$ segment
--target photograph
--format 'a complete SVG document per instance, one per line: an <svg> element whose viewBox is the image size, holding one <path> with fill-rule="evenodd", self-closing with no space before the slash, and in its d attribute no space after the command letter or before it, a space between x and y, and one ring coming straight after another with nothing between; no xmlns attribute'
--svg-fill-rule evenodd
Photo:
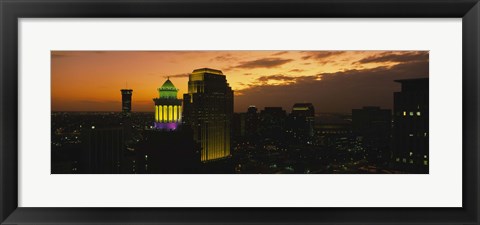
<svg viewBox="0 0 480 225"><path fill-rule="evenodd" d="M429 174L429 51L406 50L240 50L119 51L51 50L51 174L392 174Z"/></svg>

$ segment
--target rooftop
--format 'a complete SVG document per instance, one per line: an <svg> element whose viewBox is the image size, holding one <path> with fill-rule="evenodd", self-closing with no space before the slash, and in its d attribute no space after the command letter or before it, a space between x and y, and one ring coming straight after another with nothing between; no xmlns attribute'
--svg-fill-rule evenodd
<svg viewBox="0 0 480 225"><path fill-rule="evenodd" d="M192 74L207 73L221 75L223 75L223 72L220 70L213 69L209 68L199 68L201 69L197 69L193 70Z"/></svg>

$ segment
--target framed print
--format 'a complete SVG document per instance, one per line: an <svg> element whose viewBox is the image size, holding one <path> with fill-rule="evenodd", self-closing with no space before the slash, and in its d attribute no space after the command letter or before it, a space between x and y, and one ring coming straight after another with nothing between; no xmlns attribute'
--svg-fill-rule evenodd
<svg viewBox="0 0 480 225"><path fill-rule="evenodd" d="M74 223L191 224L223 223L362 224L368 223L413 224L441 223L458 224L479 224L478 189L479 161L478 146L479 4L477 0L456 1L309 1L156 1L39 1L2 1L1 118L0 217L2 224Z"/></svg>

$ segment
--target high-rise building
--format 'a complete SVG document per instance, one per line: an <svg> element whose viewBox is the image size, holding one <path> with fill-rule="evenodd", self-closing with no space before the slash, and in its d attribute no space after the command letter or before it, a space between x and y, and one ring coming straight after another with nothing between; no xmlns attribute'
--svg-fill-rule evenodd
<svg viewBox="0 0 480 225"><path fill-rule="evenodd" d="M254 105L250 105L252 106L249 106L245 115L245 131L248 137L249 136L253 136L257 135L259 126L259 116L257 112L258 111L256 107Z"/></svg>
<svg viewBox="0 0 480 225"><path fill-rule="evenodd" d="M132 94L133 90L131 89L121 89L122 99L122 112L126 113L130 113L132 108L131 105Z"/></svg>
<svg viewBox="0 0 480 225"><path fill-rule="evenodd" d="M188 89L188 93L184 95L183 101L184 107L184 124L190 126L193 131L194 139L201 144L201 160L204 162L224 158L230 156L231 144L231 135L233 111L233 92L227 81L225 76L222 71L208 68L195 69L189 76Z"/></svg>
<svg viewBox="0 0 480 225"><path fill-rule="evenodd" d="M361 109L352 109L352 126L354 134L362 139L362 144L365 151L366 158L371 162L376 163L382 163L387 162L390 157L391 131L392 129L392 119L391 110L387 109L382 109L379 107L373 107L364 107Z"/></svg>
<svg viewBox="0 0 480 225"><path fill-rule="evenodd" d="M284 136L285 125L287 116L286 111L281 107L265 107L260 113L260 132L263 137L277 139L282 139Z"/></svg>
<svg viewBox="0 0 480 225"><path fill-rule="evenodd" d="M80 173L99 174L107 173L112 174L121 172L120 167L125 149L125 133L123 127L114 125L93 123L96 125L85 126L82 131L82 139L83 149L82 147L83 154L82 163L83 169Z"/></svg>
<svg viewBox="0 0 480 225"><path fill-rule="evenodd" d="M292 112L289 116L289 127L298 138L302 139L314 136L315 118L315 112L314 107L312 103L295 103L292 108Z"/></svg>
<svg viewBox="0 0 480 225"><path fill-rule="evenodd" d="M393 159L398 166L411 172L428 173L429 155L429 78L420 78L418 79L395 80L401 84L401 92L394 92L394 123L393 136L394 144Z"/></svg>
<svg viewBox="0 0 480 225"><path fill-rule="evenodd" d="M178 90L168 78L161 87L157 89L159 93L159 97L152 100L155 102L155 119L154 128L156 129L175 130L181 122L182 116L182 100L177 98Z"/></svg>

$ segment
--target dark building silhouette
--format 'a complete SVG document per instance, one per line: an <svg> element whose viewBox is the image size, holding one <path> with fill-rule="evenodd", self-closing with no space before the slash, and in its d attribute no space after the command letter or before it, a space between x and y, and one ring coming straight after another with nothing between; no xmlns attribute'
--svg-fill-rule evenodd
<svg viewBox="0 0 480 225"><path fill-rule="evenodd" d="M247 136L246 135L246 113L234 113L233 116L232 125L233 123L233 135L235 138L239 138Z"/></svg>
<svg viewBox="0 0 480 225"><path fill-rule="evenodd" d="M429 140L428 136L429 128L429 78L420 78L418 79L396 80L401 86L401 92L394 92L394 123L393 136L394 146L393 157L396 165L410 172L417 173L428 173L429 153Z"/></svg>
<svg viewBox="0 0 480 225"><path fill-rule="evenodd" d="M123 89L121 90L122 98L122 112L126 113L130 113L132 109L131 104L133 90L131 89Z"/></svg>
<svg viewBox="0 0 480 225"><path fill-rule="evenodd" d="M124 129L122 126L118 126L106 124L99 125L93 125L84 127L82 131L82 142L83 146L82 150L83 152L81 160L81 169L80 173L97 174L112 174L121 173L121 164L126 148L125 143L126 139Z"/></svg>
<svg viewBox="0 0 480 225"><path fill-rule="evenodd" d="M285 125L287 116L286 111L281 108L283 107L265 107L260 113L260 132L263 137L268 138L272 138L276 139L283 138L285 130Z"/></svg>
<svg viewBox="0 0 480 225"><path fill-rule="evenodd" d="M257 108L255 106L251 105L252 106L249 106L245 115L245 130L246 136L253 137L258 135L259 123L259 116Z"/></svg>
<svg viewBox="0 0 480 225"><path fill-rule="evenodd" d="M361 109L352 109L352 126L354 134L362 138L362 142L367 158L370 162L379 163L387 162L390 157L391 132L392 128L392 117L391 110L385 109L381 109L378 107L364 107Z"/></svg>
<svg viewBox="0 0 480 225"><path fill-rule="evenodd" d="M201 161L208 161L224 158L230 156L231 152L231 135L233 111L233 91L227 82L226 77L220 70L205 68L194 70L189 76L188 89L188 93L184 95L183 103L184 107L184 112L183 117L185 125L190 126L193 131L194 139L200 143L202 148L201 155Z"/></svg>
<svg viewBox="0 0 480 225"><path fill-rule="evenodd" d="M292 131L295 138L302 141L308 141L308 139L314 136L315 132L315 112L314 107L312 103L295 103L292 108L292 111L288 119L288 128Z"/></svg>
<svg viewBox="0 0 480 225"><path fill-rule="evenodd" d="M247 112L241 113L234 113L233 118L233 132L235 137L245 137L250 139L258 136L259 125L260 119L259 120L259 115L257 112L257 108L254 106L250 106L247 110Z"/></svg>
<svg viewBox="0 0 480 225"><path fill-rule="evenodd" d="M175 130L181 122L182 114L182 100L177 98L177 94L178 90L168 78L161 87L157 89L159 93L159 97L152 100L155 102L155 119L154 128L156 129Z"/></svg>
<svg viewBox="0 0 480 225"><path fill-rule="evenodd" d="M201 172L200 150L201 150L199 143L193 140L193 132L186 128L180 127L176 130L145 130L143 134L143 139L135 148L134 168L132 172L137 173L160 174L172 174L185 173L189 174Z"/></svg>

